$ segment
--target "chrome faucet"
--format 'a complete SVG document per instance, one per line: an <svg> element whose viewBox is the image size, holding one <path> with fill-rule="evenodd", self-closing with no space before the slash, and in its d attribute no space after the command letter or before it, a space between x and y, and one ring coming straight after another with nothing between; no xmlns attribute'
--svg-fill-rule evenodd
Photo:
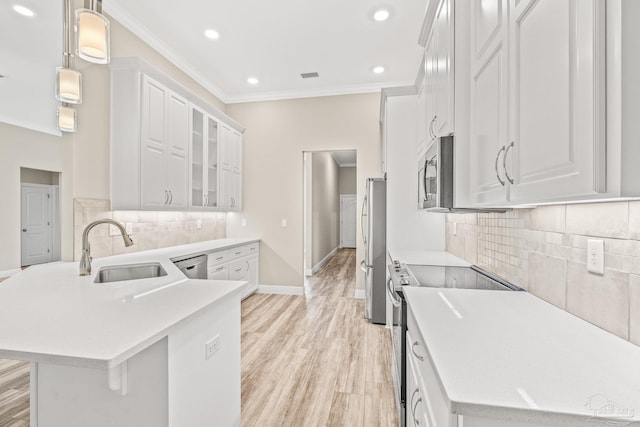
<svg viewBox="0 0 640 427"><path fill-rule="evenodd" d="M84 230L82 238L82 254L79 266L80 270L80 276L91 275L91 263L90 246L88 236L91 229L100 224L111 224L117 227L121 233L126 247L132 246L134 243L131 238L127 233L123 225L120 223L111 219L101 219L88 224Z"/></svg>

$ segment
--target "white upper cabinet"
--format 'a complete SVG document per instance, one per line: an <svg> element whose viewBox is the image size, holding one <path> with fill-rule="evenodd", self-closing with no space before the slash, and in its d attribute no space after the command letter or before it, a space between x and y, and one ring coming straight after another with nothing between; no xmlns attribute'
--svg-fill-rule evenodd
<svg viewBox="0 0 640 427"><path fill-rule="evenodd" d="M604 27L604 3L598 0L488 0L480 2L471 2L470 65L470 204L478 206L503 206L591 197L605 190L605 169Z"/></svg>
<svg viewBox="0 0 640 427"><path fill-rule="evenodd" d="M433 38L431 58L431 64L433 79L433 117L432 132L436 137L451 135L454 131L454 74L453 70L454 50L453 0L440 0L434 21Z"/></svg>
<svg viewBox="0 0 640 427"><path fill-rule="evenodd" d="M111 206L113 210L184 210L195 209L224 210L240 209L241 203L242 149L242 127L232 119L222 113L140 58L113 58L110 64L111 72ZM227 205L221 205L221 169L218 160L222 155L226 169L230 174ZM229 147L225 150L221 149L219 142L222 137Z"/></svg>
<svg viewBox="0 0 640 427"><path fill-rule="evenodd" d="M469 143L470 153L469 157L470 197L473 204L499 203L507 200L508 188L504 174L499 167L504 158L508 137L508 74L507 45L508 41L507 0L471 1L471 47L470 74L471 78L470 91L470 134Z"/></svg>
<svg viewBox="0 0 640 427"><path fill-rule="evenodd" d="M221 151L222 164L220 174L220 206L226 210L240 210L242 206L241 196L242 192L242 135L237 131L228 126L223 124L220 133L222 142Z"/></svg>
<svg viewBox="0 0 640 427"><path fill-rule="evenodd" d="M192 133L191 142L191 183L190 206L195 209L215 210L218 206L219 183L218 171L219 143L218 121L198 107L192 106L191 111Z"/></svg>
<svg viewBox="0 0 640 427"><path fill-rule="evenodd" d="M142 150L141 157L141 208L146 209L152 209L187 208L187 203L188 146L189 114L187 101L150 77L143 76L142 88L141 127Z"/></svg>
<svg viewBox="0 0 640 427"><path fill-rule="evenodd" d="M509 18L510 30L510 133L506 172L512 180L513 188L509 201L518 203L589 196L605 191L605 111L604 94L605 82L604 63L604 2L597 0L560 1L554 0L511 0Z"/></svg>

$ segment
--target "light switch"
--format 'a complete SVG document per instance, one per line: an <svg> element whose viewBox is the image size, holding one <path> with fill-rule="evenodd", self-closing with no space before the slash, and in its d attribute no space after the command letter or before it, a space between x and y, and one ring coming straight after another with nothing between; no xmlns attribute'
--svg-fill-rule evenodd
<svg viewBox="0 0 640 427"><path fill-rule="evenodd" d="M452 231L453 235L456 236L457 234L457 223L455 222L453 222Z"/></svg>
<svg viewBox="0 0 640 427"><path fill-rule="evenodd" d="M281 222L281 226L284 227L282 228L287 227L287 221L286 219L282 219Z"/></svg>
<svg viewBox="0 0 640 427"><path fill-rule="evenodd" d="M587 244L587 271L598 274L604 274L604 241L595 239L588 239Z"/></svg>
<svg viewBox="0 0 640 427"><path fill-rule="evenodd" d="M196 228L199 229L203 228L202 227L202 220L197 220L196 224Z"/></svg>
<svg viewBox="0 0 640 427"><path fill-rule="evenodd" d="M246 227L247 225L247 221L244 217L241 221L241 225L242 227Z"/></svg>

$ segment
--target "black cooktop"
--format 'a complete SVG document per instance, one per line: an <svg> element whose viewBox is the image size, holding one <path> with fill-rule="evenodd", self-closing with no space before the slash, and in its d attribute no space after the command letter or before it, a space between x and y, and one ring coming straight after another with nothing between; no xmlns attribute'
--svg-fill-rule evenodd
<svg viewBox="0 0 640 427"><path fill-rule="evenodd" d="M444 288L475 289L484 290L513 291L521 289L510 283L495 277L475 266L467 267L439 266L419 265L406 265L409 275L409 286Z"/></svg>

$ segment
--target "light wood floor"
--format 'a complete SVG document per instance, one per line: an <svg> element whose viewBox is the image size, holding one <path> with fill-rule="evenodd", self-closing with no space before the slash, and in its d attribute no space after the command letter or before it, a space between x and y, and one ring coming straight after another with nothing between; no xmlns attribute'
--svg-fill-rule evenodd
<svg viewBox="0 0 640 427"><path fill-rule="evenodd" d="M305 285L306 296L254 295L242 302L242 413L243 427L295 426L306 427L316 426L391 427L398 425L390 373L391 344L389 331L382 326L369 324L364 318L364 301L354 299L356 259L355 250L340 250L316 275L308 279ZM29 363L0 359L0 427L27 427L29 423Z"/></svg>
<svg viewBox="0 0 640 427"><path fill-rule="evenodd" d="M314 276L308 280L305 287L306 296L254 295L245 300L242 307L242 414L243 426L398 426L390 372L391 340L389 331L382 326L369 324L364 318L364 301L354 299L356 259L354 249L341 250Z"/></svg>

